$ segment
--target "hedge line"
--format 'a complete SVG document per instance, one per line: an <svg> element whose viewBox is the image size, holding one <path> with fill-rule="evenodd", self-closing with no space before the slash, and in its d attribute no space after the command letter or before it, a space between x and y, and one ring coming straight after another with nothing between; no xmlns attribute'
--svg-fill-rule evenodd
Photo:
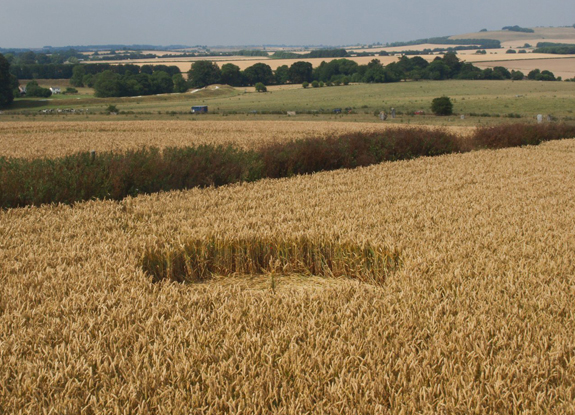
<svg viewBox="0 0 575 415"><path fill-rule="evenodd" d="M387 129L381 132L351 133L325 138L307 138L286 142L269 144L256 150L247 150L221 145L203 145L195 147L172 147L161 150L151 147L119 153L105 152L92 157L88 151L58 158L33 160L0 157L0 208L11 208L50 203L72 203L93 199L121 200L127 196L196 187L219 186L242 181L253 181L265 178L277 178L343 168L352 168L390 161L468 151L483 148L500 148L527 145L536 145L544 141L575 137L575 126L563 124L551 124L537 125L516 124L494 127L478 128L471 138L463 138L445 130L432 130L421 128L401 128Z"/></svg>

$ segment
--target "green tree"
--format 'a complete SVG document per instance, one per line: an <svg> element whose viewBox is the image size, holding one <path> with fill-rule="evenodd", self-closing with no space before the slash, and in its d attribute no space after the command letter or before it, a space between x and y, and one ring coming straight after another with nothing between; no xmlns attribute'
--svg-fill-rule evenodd
<svg viewBox="0 0 575 415"><path fill-rule="evenodd" d="M453 105L449 97L444 96L437 98L433 99L431 107L432 112L436 115L445 116L453 114Z"/></svg>
<svg viewBox="0 0 575 415"><path fill-rule="evenodd" d="M272 70L270 66L266 64L261 63L257 63L245 69L243 73L245 77L246 81L249 85L254 85L259 82L263 83L264 85L268 85L274 83L274 78Z"/></svg>
<svg viewBox="0 0 575 415"><path fill-rule="evenodd" d="M267 92L267 88L266 87L263 83L259 82L255 84L255 88L257 92Z"/></svg>
<svg viewBox="0 0 575 415"><path fill-rule="evenodd" d="M276 82L277 84L282 85L287 83L289 79L289 67L286 65L282 65L277 68L274 73Z"/></svg>
<svg viewBox="0 0 575 415"><path fill-rule="evenodd" d="M94 75L90 74L86 74L82 79L82 81L83 85L91 88L94 86L95 78L94 80Z"/></svg>
<svg viewBox="0 0 575 415"><path fill-rule="evenodd" d="M52 95L52 93L50 89L41 87L34 79L33 81L29 82L26 87L26 95L30 97L39 97L46 98Z"/></svg>
<svg viewBox="0 0 575 415"><path fill-rule="evenodd" d="M523 80L525 76L523 72L519 71L512 71L511 75L511 79L514 80Z"/></svg>
<svg viewBox="0 0 575 415"><path fill-rule="evenodd" d="M75 65L73 69L73 74L71 78L70 79L70 84L76 87L80 87L84 86L83 79L86 74L85 67L81 65Z"/></svg>
<svg viewBox="0 0 575 415"><path fill-rule="evenodd" d="M540 76L541 72L539 69L534 69L530 71L527 76L529 80L537 80L538 76Z"/></svg>
<svg viewBox="0 0 575 415"><path fill-rule="evenodd" d="M233 86L241 86L243 83L242 76L240 68L236 65L231 63L226 64L222 65L221 72L221 82L228 85Z"/></svg>
<svg viewBox="0 0 575 415"><path fill-rule="evenodd" d="M12 78L10 74L10 65L5 57L0 53L0 107L10 105L13 101L14 97L13 92L14 87Z"/></svg>
<svg viewBox="0 0 575 415"><path fill-rule="evenodd" d="M318 88L319 86L319 82L316 80L314 80L311 84L313 88Z"/></svg>
<svg viewBox="0 0 575 415"><path fill-rule="evenodd" d="M188 79L192 87L197 88L202 88L212 84L220 83L221 79L221 71L219 67L216 63L209 61L203 61L197 61L192 64L191 68L188 73Z"/></svg>
<svg viewBox="0 0 575 415"><path fill-rule="evenodd" d="M309 87L309 82L305 81L302 83L302 86L304 89Z"/></svg>
<svg viewBox="0 0 575 415"><path fill-rule="evenodd" d="M155 71L151 76L152 90L157 94L172 93L174 86L172 79L169 74L163 71Z"/></svg>
<svg viewBox="0 0 575 415"><path fill-rule="evenodd" d="M94 85L95 93L95 97L116 97L121 96L122 88L121 82L120 75L115 73L110 70L106 70L97 75Z"/></svg>
<svg viewBox="0 0 575 415"><path fill-rule="evenodd" d="M181 93L185 93L188 89L188 82L184 79L182 73L177 73L179 74L175 74L172 76L173 88L174 92Z"/></svg>
<svg viewBox="0 0 575 415"><path fill-rule="evenodd" d="M311 63L302 61L294 62L290 67L288 71L288 79L291 83L296 84L303 83L304 81L311 82L312 80L313 68Z"/></svg>

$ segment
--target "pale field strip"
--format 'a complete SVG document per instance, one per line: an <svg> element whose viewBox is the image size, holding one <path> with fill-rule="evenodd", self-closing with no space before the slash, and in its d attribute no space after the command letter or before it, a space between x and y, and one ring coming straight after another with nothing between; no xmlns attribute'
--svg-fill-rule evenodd
<svg viewBox="0 0 575 415"><path fill-rule="evenodd" d="M479 39L477 38L500 40L502 43L512 41L521 41L524 43L529 43L534 46L539 41L547 41L547 39L562 40L571 39L575 39L575 28L571 27L555 28L545 28L539 27L534 29L534 33L517 32L509 31L495 31L471 33L462 35L451 36L450 39Z"/></svg>
<svg viewBox="0 0 575 415"><path fill-rule="evenodd" d="M524 47L525 43L529 43L533 48L536 48L537 44L541 42L557 43L568 44L575 44L575 32L572 38L568 38L560 39L562 38L554 39L545 38L543 39L532 39L531 41L519 40L514 40L510 41L502 42L502 46L506 48L512 47L513 48L519 48Z"/></svg>
<svg viewBox="0 0 575 415"><path fill-rule="evenodd" d="M273 71L283 65L291 66L294 62L301 61L311 62L313 67L317 67L323 62L329 62L335 59L342 59L340 58L313 58L291 59L277 59L245 57L234 57L225 59L195 59L198 60L209 60L217 63L220 67L225 64L230 63L238 66L241 71L257 63L263 63L269 65ZM556 59L561 55L525 53L527 54L506 54L504 50L500 49L491 51L486 55L475 54L475 51L459 51L460 59L473 63L491 60L498 60L507 61L511 60L550 59ZM160 58L153 60L121 61L113 61L107 62L115 65L120 64L135 64L139 65L154 64L163 64L176 66L183 72L189 71L194 60L187 58L180 60L164 59ZM365 56L363 57L352 57L344 58L356 62L361 65L367 64L374 59L378 59L384 66L398 61L400 57L396 56ZM422 55L422 58L430 62L440 55Z"/></svg>
<svg viewBox="0 0 575 415"><path fill-rule="evenodd" d="M98 152L105 151L123 152L127 150L153 146L158 148L192 146L204 144L231 144L244 148L256 148L266 143L309 137L325 137L344 133L380 131L390 127L388 125L369 123L339 123L307 121L225 121L125 121L113 122L34 122L0 123L0 156L10 157L31 158L53 157L94 150ZM461 134L469 134L473 129L466 127L452 127L451 130Z"/></svg>
<svg viewBox="0 0 575 415"><path fill-rule="evenodd" d="M575 140L564 140L531 147L442 156L228 187L165 193L127 199L121 202L102 201L0 211L0 407L7 413L163 413L168 414L269 413L383 414L392 413L575 413L575 161ZM346 280L279 278L275 295L265 277L239 284L235 282L186 285L170 283L152 284L139 268L139 255L146 246L162 241L176 245L192 237L294 236L303 235L339 236L359 242L367 240L399 249L405 265L380 288Z"/></svg>
<svg viewBox="0 0 575 415"><path fill-rule="evenodd" d="M290 59L274 59L258 57L223 57L216 59L213 57L206 57L204 58L181 58L173 59L167 58L163 59L161 58L149 60L103 61L101 63L109 63L114 65L121 64L135 64L139 65L152 64L163 64L177 66L183 72L189 71L193 62L200 60L208 60L217 63L220 68L225 64L231 63L243 70L257 63L264 63L268 65L274 70L283 65L291 66L294 62L303 61L312 63L313 68L319 66L323 61L328 62L332 60L342 58L312 58ZM377 57L383 64L387 64L397 61L397 57L388 56L376 57L366 56L368 57L356 57L346 58L354 61L360 64L367 64ZM433 59L435 56L431 56Z"/></svg>
<svg viewBox="0 0 575 415"><path fill-rule="evenodd" d="M526 76L532 69L549 70L556 76L560 76L564 79L570 79L575 78L575 58L571 57L572 58L552 58L533 60L507 60L478 62L474 64L483 69L498 66L502 66L510 70L517 70L522 71Z"/></svg>

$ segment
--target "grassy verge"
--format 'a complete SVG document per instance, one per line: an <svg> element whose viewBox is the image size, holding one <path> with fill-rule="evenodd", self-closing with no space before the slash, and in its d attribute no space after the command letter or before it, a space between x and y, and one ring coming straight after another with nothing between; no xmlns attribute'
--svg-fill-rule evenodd
<svg viewBox="0 0 575 415"><path fill-rule="evenodd" d="M119 153L108 152L95 155L85 152L59 158L30 160L15 158L0 158L0 207L10 208L51 203L72 203L93 199L108 199L119 200L127 196L196 187L219 186L242 181L253 181L264 178L276 178L344 168L353 168L382 162L468 151L485 148L500 148L525 145L536 145L544 141L575 137L575 126L563 124L551 124L537 125L518 124L479 128L471 138L463 138L445 130L417 128L400 128L368 133L350 133L327 138L309 138L280 143L269 144L257 150L245 150L229 146L202 145L197 147L174 147L161 150L153 147Z"/></svg>

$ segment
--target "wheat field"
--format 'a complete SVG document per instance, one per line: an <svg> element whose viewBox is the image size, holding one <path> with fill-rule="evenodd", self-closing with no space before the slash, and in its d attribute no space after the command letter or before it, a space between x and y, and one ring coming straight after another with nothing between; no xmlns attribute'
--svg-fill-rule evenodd
<svg viewBox="0 0 575 415"><path fill-rule="evenodd" d="M0 211L0 413L268 414L507 413L574 413L575 393L575 140L562 140L538 146L426 158L255 183L142 196L118 202L101 201ZM381 284L314 275L221 275L197 284L156 281L140 266L147 248L159 245L178 247L208 238L277 240L304 237L382 246L401 255L401 266ZM33 156L41 147L43 124L25 125L21 131L39 129L23 143L8 143L3 124L3 153ZM85 129L101 139L97 144L109 149L108 132L120 147L119 124L95 124ZM121 138L131 145L147 139L130 124ZM82 142L59 145L46 145L46 153L77 151ZM171 140L168 127L157 122L156 136ZM61 137L74 136L74 124L62 125Z"/></svg>
<svg viewBox="0 0 575 415"><path fill-rule="evenodd" d="M369 132L383 130L390 125L369 123L343 123L303 121L163 121L111 121L109 122L38 122L0 123L0 156L28 158L58 157L81 151L113 151L120 152L145 146L153 146L158 148L192 146L204 144L233 144L242 148L255 148L265 143L309 137L318 137L361 131ZM462 134L468 134L473 131L473 127L445 127Z"/></svg>

